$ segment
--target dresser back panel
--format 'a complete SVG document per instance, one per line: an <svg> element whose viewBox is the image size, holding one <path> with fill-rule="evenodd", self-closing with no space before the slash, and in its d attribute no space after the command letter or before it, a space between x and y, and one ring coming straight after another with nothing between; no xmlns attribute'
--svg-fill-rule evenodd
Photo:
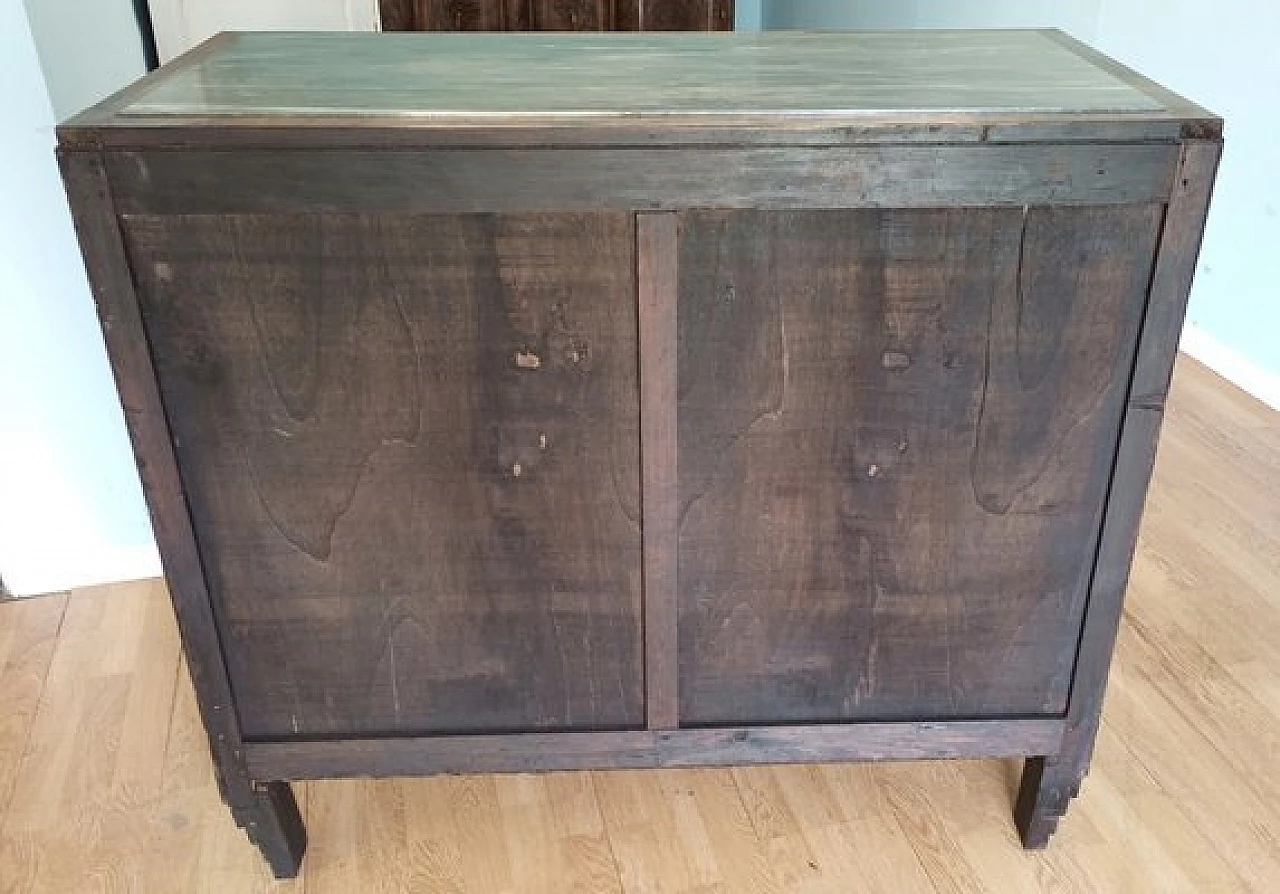
<svg viewBox="0 0 1280 894"><path fill-rule="evenodd" d="M1066 707L1091 570L1163 209L1151 204L1123 207L684 213L679 234L679 698L681 723L695 725L1061 714Z"/></svg>
<svg viewBox="0 0 1280 894"><path fill-rule="evenodd" d="M138 294L245 738L629 728L643 724L634 218L621 214L469 215L264 214L129 216L122 220Z"/></svg>

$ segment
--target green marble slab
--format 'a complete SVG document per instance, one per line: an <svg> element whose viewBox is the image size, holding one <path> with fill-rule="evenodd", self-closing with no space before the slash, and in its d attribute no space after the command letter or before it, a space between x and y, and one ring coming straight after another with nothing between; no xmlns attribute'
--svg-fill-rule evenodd
<svg viewBox="0 0 1280 894"><path fill-rule="evenodd" d="M176 65L116 113L120 118L274 116L396 116L449 123L600 121L610 119L714 121L770 118L859 119L884 116L993 114L1142 116L1165 110L1157 96L1091 60L1048 31L904 31L894 32L619 34L461 34L251 33L236 35L189 64Z"/></svg>

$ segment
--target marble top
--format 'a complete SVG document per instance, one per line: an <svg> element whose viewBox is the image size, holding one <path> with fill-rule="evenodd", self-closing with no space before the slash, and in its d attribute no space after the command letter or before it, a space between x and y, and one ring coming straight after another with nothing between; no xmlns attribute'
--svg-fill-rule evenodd
<svg viewBox="0 0 1280 894"><path fill-rule="evenodd" d="M974 31L557 34L253 33L229 35L160 72L116 112L117 120L163 117L311 116L336 117L396 116L449 123L600 121L606 119L715 121L782 117L827 120L920 115L962 117L969 114L1100 115L1140 116L1164 111L1157 92L1141 89L1141 79L1121 76L1086 57L1053 31Z"/></svg>

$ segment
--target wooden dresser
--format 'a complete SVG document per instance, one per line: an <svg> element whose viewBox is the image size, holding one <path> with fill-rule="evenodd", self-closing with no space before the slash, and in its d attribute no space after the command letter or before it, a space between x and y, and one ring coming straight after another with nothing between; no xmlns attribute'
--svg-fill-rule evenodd
<svg viewBox="0 0 1280 894"><path fill-rule="evenodd" d="M906 758L1026 757L1015 817L1026 846L1043 847L1086 771L1191 277L1220 149L1220 120L1055 31L722 35L223 35L60 127L61 162L225 801L281 877L296 874L306 837L287 781L318 777Z"/></svg>

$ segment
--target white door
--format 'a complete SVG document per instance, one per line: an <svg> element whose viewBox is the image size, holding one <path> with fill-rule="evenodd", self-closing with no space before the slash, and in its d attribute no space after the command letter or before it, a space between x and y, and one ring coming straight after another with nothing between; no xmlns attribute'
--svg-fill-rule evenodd
<svg viewBox="0 0 1280 894"><path fill-rule="evenodd" d="M220 31L285 30L329 30L374 31L379 29L378 0L150 0L151 15L160 62L164 63Z"/></svg>

